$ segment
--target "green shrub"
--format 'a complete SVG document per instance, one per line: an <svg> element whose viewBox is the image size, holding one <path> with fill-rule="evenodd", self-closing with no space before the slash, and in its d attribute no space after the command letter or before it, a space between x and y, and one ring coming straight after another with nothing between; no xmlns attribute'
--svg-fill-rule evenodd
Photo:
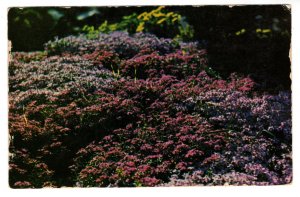
<svg viewBox="0 0 300 197"><path fill-rule="evenodd" d="M161 6L149 12L144 12L138 15L139 14L134 13L128 16L124 16L120 22L111 24L106 20L97 28L91 26L85 25L82 30L87 33L88 38L94 38L100 33L109 33L115 31L126 31L131 34L139 32L153 33L161 37L171 37L183 40L187 40L192 38L194 33L192 26L188 24L188 23L184 17L177 13L171 12L167 12L164 8L164 6Z"/></svg>

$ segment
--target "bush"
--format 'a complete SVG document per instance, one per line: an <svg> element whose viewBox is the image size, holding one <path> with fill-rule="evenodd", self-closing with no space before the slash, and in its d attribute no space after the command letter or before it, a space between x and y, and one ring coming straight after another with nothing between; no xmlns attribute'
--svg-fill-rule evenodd
<svg viewBox="0 0 300 197"><path fill-rule="evenodd" d="M33 61L26 63L15 61L10 62L9 91L10 89L10 111L9 115L12 152L17 155L10 161L14 163L15 157L18 158L19 150L25 150L29 158L41 160L47 164L50 168L55 169L55 173L63 173L64 168L68 164L67 158L71 148L76 148L80 143L84 143L84 139L80 139L74 140L80 133L80 128L75 128L77 123L82 124L76 111L75 103L84 106L95 99L93 93L108 85L114 79L112 73L103 68L101 65L95 66L90 62L79 57L80 56L64 57L53 56L41 61ZM19 159L20 166L28 165L29 160ZM36 187L40 187L44 184L35 184L30 181L31 186ZM33 171L27 176L35 176ZM73 139L71 143L64 140ZM23 174L22 179L27 178ZM14 188L14 182L10 185ZM15 178L15 174L10 176Z"/></svg>
<svg viewBox="0 0 300 197"><path fill-rule="evenodd" d="M96 38L90 39L83 36L75 37L71 36L48 42L44 53L25 54L13 53L9 68L9 130L11 138L10 145L10 185L15 188L76 186L83 187L98 187L190 185L217 185L230 184L267 185L286 184L292 182L291 143L291 103L290 92L282 92L277 95L270 95L254 92L255 84L249 77L241 77L233 74L226 80L222 79L207 65L206 52L198 47L196 43L179 43L169 39L158 38L150 34L138 33L131 36L123 32L116 32L109 34L99 34Z"/></svg>
<svg viewBox="0 0 300 197"><path fill-rule="evenodd" d="M46 51L50 54L62 54L66 53L82 55L87 59L92 61L96 64L101 64L105 67L123 76L129 76L132 78L144 78L158 76L164 74L175 75L182 78L193 74L197 74L201 71L204 70L213 75L217 75L207 65L206 51L197 47L197 43L191 43L177 42L170 39L158 38L150 34L136 33L132 37L127 34L129 33L119 32L115 32L110 34L99 34L97 38L89 39L83 36L77 37L72 36L61 39L57 39L45 45Z"/></svg>
<svg viewBox="0 0 300 197"><path fill-rule="evenodd" d="M77 54L81 55L94 52L96 50L106 50L117 53L121 58L127 58L132 57L142 50L148 50L157 51L163 54L168 53L176 48L176 50L180 48L179 44L171 39L158 38L155 36L150 34L138 33L131 36L125 32L114 32L110 34L97 34L97 37L92 38L88 38L83 35L77 36L70 36L60 39L56 38L54 41L50 41L45 44L45 49L49 55L60 55L64 53Z"/></svg>
<svg viewBox="0 0 300 197"><path fill-rule="evenodd" d="M131 34L141 32L151 33L161 37L169 37L181 39L186 40L193 38L193 29L191 25L189 25L184 17L177 13L172 12L168 12L164 10L165 6L161 6L148 12L144 12L139 15L135 13L127 16L123 16L122 20L118 23L109 24L108 21L104 21L97 29L93 26L84 25L83 32L86 32L89 38L97 37L98 33L110 33L114 31L125 31Z"/></svg>
<svg viewBox="0 0 300 197"><path fill-rule="evenodd" d="M269 96L249 98L247 94L251 87L251 81L233 79L229 82L209 78L204 72L196 77L192 77L185 81L178 81L175 77L167 76L153 80L119 81L110 92L114 92L115 96L137 107L137 111L130 113L135 119L124 127L114 130L100 141L95 141L86 147L79 150L73 167L79 186L138 186L151 186L170 181L170 177L176 175L179 179L201 170L202 176L192 179L193 183L219 185L228 182L232 184L285 184L287 180L291 181L291 158L285 155L290 153L291 147L286 144L291 144L290 125L290 115L283 116L288 110L290 106L289 98L287 93L283 93L277 96ZM248 174L243 180L225 179L223 175L233 171ZM256 164L262 172L250 171L246 168ZM285 162L274 167L275 163L271 162L275 158ZM144 173L140 173L143 168L149 169ZM218 182L214 177L220 177Z"/></svg>

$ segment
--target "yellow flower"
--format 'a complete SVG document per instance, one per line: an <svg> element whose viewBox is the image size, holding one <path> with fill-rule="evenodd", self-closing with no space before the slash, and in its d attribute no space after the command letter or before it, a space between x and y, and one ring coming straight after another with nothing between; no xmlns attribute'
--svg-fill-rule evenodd
<svg viewBox="0 0 300 197"><path fill-rule="evenodd" d="M165 16L165 14L161 13L153 13L153 16L157 18L160 17Z"/></svg>
<svg viewBox="0 0 300 197"><path fill-rule="evenodd" d="M163 22L167 19L163 18L161 19L156 23L159 24L163 23Z"/></svg>
<svg viewBox="0 0 300 197"><path fill-rule="evenodd" d="M155 10L159 11L163 9L164 7L165 9L165 6L161 6L159 7Z"/></svg>
<svg viewBox="0 0 300 197"><path fill-rule="evenodd" d="M143 20L146 21L148 21L150 19L148 15L147 15L145 16L144 16Z"/></svg>
<svg viewBox="0 0 300 197"><path fill-rule="evenodd" d="M139 23L138 28L137 26L136 32L142 32L144 29L144 22L140 22L142 23Z"/></svg>
<svg viewBox="0 0 300 197"><path fill-rule="evenodd" d="M264 29L263 28L262 33L270 33L271 31L271 29Z"/></svg>
<svg viewBox="0 0 300 197"><path fill-rule="evenodd" d="M173 18L172 20L173 24L177 19L178 21L178 18Z"/></svg>
<svg viewBox="0 0 300 197"><path fill-rule="evenodd" d="M144 12L137 17L139 19L140 19L148 14L147 12Z"/></svg>
<svg viewBox="0 0 300 197"><path fill-rule="evenodd" d="M168 12L166 16L169 17L175 13L173 12L169 12L169 14Z"/></svg>

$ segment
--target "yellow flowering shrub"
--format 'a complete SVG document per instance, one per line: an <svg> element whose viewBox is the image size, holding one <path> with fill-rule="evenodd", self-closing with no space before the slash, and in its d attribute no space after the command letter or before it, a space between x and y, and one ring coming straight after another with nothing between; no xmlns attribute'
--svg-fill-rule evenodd
<svg viewBox="0 0 300 197"><path fill-rule="evenodd" d="M91 26L87 26L87 25L83 27L83 31L87 32L88 37L93 37L100 33L109 33L115 31L126 31L129 33L135 33L140 32L153 33L157 35L157 36L181 39L184 40L188 40L192 38L194 33L192 26L188 24L185 18L179 14L174 12L168 12L165 8L165 6L159 6L159 7L149 12L144 12L140 14L133 13L133 14L123 17L121 22L117 23L109 24L108 21L104 21L98 28Z"/></svg>

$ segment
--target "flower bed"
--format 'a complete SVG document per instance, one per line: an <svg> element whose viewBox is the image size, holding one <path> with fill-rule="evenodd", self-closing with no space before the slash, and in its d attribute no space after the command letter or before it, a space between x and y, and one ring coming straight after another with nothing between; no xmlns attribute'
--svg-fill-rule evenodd
<svg viewBox="0 0 300 197"><path fill-rule="evenodd" d="M83 36L75 37L71 36L46 43L45 52L28 54L14 52L9 67L9 130L11 138L10 145L10 185L15 188L76 186L85 187L119 187L193 185L269 185L286 184L292 182L291 133L291 92L281 92L276 95L263 94L255 91L255 84L250 78L233 75L224 81L208 66L206 51L197 47L197 43L177 43L169 39L160 39L152 35L140 33L131 36L125 33L115 32L110 34L99 34L97 38L89 39Z"/></svg>

